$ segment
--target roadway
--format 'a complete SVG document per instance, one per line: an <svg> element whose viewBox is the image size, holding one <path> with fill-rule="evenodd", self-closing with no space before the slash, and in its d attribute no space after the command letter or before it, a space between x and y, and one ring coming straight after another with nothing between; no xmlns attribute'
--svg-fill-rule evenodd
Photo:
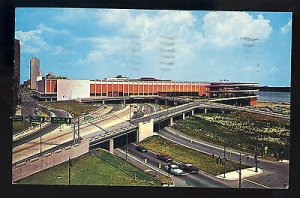
<svg viewBox="0 0 300 198"><path fill-rule="evenodd" d="M247 96L235 98L212 99L208 100L199 99L195 98L179 97L165 97L154 95L152 96L141 96L119 97L111 98L99 97L86 99L82 99L82 101L88 102L94 101L101 100L99 101L110 100L124 100L132 98L138 98L143 99L141 98L149 99L149 98L166 100L169 101L176 103L184 104L190 103L190 105L197 107L197 106L201 107L206 107L207 109L212 108L218 108L226 110L241 111L260 114L289 120L290 116L289 115L285 115L278 113L264 111L247 107L242 107L230 105L219 103L223 100L242 99L256 98L256 96Z"/></svg>
<svg viewBox="0 0 300 198"><path fill-rule="evenodd" d="M253 187L257 188L263 186L274 188L279 188L288 183L288 164L268 161L260 160L259 168L263 169L264 173L261 175L251 177L251 182L243 181L243 187ZM106 133L101 129L106 129L113 126L116 131L120 124L128 123L130 111L128 107L125 111L118 112L103 120L88 123L80 127L80 131L81 137L88 136L96 132ZM201 106L205 108L213 107L202 103L201 104L193 102L157 112L158 108L152 105L146 105L142 111L149 115L132 120L133 125L139 122L149 120L149 118L160 119L168 118L172 116L179 115L183 112L189 111L197 107ZM187 146L191 146L196 149L202 152L213 153L216 155L223 156L223 148L206 144L193 142L192 144L189 139L180 137L164 130L159 133L162 136L176 142ZM183 176L188 178L187 184L191 186L212 187L224 187L228 186L236 187L238 183L231 181L222 181L211 176L201 173L199 178L194 175ZM29 143L17 146L13 150L13 162L23 159L39 152L40 148L40 144L35 139L31 140L27 139ZM59 131L55 130L43 135L43 142L48 142L58 144L62 144L73 139L73 131L72 127L66 127ZM156 166L159 162L154 155L149 154L149 162ZM244 159L243 163L255 166L253 158ZM239 157L239 153L233 151L231 159L237 161ZM42 145L43 150L48 149L53 147L53 145ZM213 104L216 108L220 108L220 104ZM229 156L228 151L227 154Z"/></svg>
<svg viewBox="0 0 300 198"><path fill-rule="evenodd" d="M215 178L214 177L200 172L201 173L195 174L190 174L179 176L172 176L173 179L175 183L175 186L196 187L217 188L226 188L231 187L231 186L222 181ZM128 144L127 147L129 148L128 153L133 156L141 160L145 160L146 157L147 159L147 164L152 165L150 166L158 167L158 164L161 163L161 170L167 173L164 168L165 165L167 165L166 163L156 158L156 153L150 151L143 153L139 152L135 150L135 145L133 144ZM126 147L125 147L120 148L124 151L125 151Z"/></svg>
<svg viewBox="0 0 300 198"><path fill-rule="evenodd" d="M22 144L13 148L13 163L23 159L27 158L40 152L40 150L44 151L53 147L56 145L62 144L69 141L73 139L74 130L73 129L73 125L68 126L66 125L62 125L62 129L56 129L47 133L40 138L39 137L31 140L27 142L26 141ZM129 117L129 106L118 111L110 114L112 115L103 119L84 124L80 126L80 136L83 137L97 132L106 133L103 129L106 129L112 126L117 125L121 123L128 123Z"/></svg>
<svg viewBox="0 0 300 198"><path fill-rule="evenodd" d="M257 187L263 187L261 186L272 188L282 188L284 185L289 183L289 164L287 163L272 161L267 161L259 158L258 168L263 169L264 173L252 177L248 179L243 181L243 187L253 187L254 184ZM224 152L224 148L219 146L199 141L187 136L180 136L174 133L175 130L173 128L173 133L165 129L164 129L159 132L160 136L169 140L173 141L177 143L194 149L211 155L213 152L215 156L221 156L223 159ZM254 157L248 153L242 152L242 163L255 167ZM230 157L230 152L227 148L226 158L238 162L239 158L239 151L232 151ZM249 160L244 156L249 155Z"/></svg>

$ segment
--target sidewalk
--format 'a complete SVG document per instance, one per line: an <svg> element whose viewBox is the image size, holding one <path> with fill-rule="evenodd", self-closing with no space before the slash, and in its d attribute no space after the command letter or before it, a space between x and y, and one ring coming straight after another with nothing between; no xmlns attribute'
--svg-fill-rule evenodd
<svg viewBox="0 0 300 198"><path fill-rule="evenodd" d="M255 167L250 167L252 168L242 169L241 172L241 177L244 178L245 178L261 174L263 173L263 170L259 168L257 172L255 172ZM217 175L216 177L220 179L229 180L238 180L239 178L239 172L237 171L231 171L233 172L229 172L225 174L225 178L224 179L224 174Z"/></svg>

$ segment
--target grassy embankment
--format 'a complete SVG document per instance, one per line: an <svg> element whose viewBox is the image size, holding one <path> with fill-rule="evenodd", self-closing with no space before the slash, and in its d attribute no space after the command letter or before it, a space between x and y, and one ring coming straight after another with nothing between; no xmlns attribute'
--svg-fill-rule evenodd
<svg viewBox="0 0 300 198"><path fill-rule="evenodd" d="M158 106L162 109L161 110L167 109L175 106L167 105L160 105Z"/></svg>
<svg viewBox="0 0 300 198"><path fill-rule="evenodd" d="M213 113L201 114L197 114L184 120L176 121L176 124L172 127L190 136L209 142L221 145L224 145L223 141L225 141L228 147L253 153L255 153L256 144L258 143L258 151L260 155L263 155L267 158L271 158L275 159L276 152L279 152L281 147L284 147L284 151L283 158L288 159L289 157L289 146L290 122L284 120L267 116L242 112L234 112L236 113L222 114ZM265 146L269 149L264 153Z"/></svg>
<svg viewBox="0 0 300 198"><path fill-rule="evenodd" d="M217 156L213 157L210 155L205 154L185 147L172 142L161 137L156 136L152 136L139 143L146 148L158 153L165 153L167 154L177 161L188 163L192 163L201 170L207 172L211 174L216 175L224 173L224 168L223 164L216 164ZM229 160L226 162L227 166L227 172L233 171L239 169L239 164ZM246 168L250 166L242 165L242 168Z"/></svg>
<svg viewBox="0 0 300 198"><path fill-rule="evenodd" d="M72 114L74 116L72 117L77 117L81 115L83 113L87 113L99 107L92 104L88 104L82 103L75 101L54 101L52 102L43 102L40 104L51 108L61 109L66 111Z"/></svg>
<svg viewBox="0 0 300 198"><path fill-rule="evenodd" d="M24 122L13 122L13 134L20 132L30 127L30 122L26 121L22 121Z"/></svg>
<svg viewBox="0 0 300 198"><path fill-rule="evenodd" d="M134 167L123 160L107 152L100 149L98 149L94 152L90 152L72 160L71 163L71 185L94 185L117 186L160 186L160 180ZM28 177L18 181L17 183L28 184L36 184L59 185L68 185L68 163L66 162L56 166L40 172ZM134 178L134 173L136 176L136 181Z"/></svg>

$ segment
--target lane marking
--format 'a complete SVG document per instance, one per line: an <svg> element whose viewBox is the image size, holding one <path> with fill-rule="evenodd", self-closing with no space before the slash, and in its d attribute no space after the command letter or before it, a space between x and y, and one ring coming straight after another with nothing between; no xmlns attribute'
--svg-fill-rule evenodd
<svg viewBox="0 0 300 198"><path fill-rule="evenodd" d="M250 180L242 178L242 180L246 181L250 183L252 183L256 185L260 186L264 188L271 188L269 187L264 185Z"/></svg>

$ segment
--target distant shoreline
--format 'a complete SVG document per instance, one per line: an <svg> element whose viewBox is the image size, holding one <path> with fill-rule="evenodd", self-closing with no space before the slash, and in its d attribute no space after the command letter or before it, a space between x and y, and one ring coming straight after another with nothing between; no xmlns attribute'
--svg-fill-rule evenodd
<svg viewBox="0 0 300 198"><path fill-rule="evenodd" d="M291 87L275 87L261 86L263 87L259 87L259 91L263 91L278 92L291 92Z"/></svg>

